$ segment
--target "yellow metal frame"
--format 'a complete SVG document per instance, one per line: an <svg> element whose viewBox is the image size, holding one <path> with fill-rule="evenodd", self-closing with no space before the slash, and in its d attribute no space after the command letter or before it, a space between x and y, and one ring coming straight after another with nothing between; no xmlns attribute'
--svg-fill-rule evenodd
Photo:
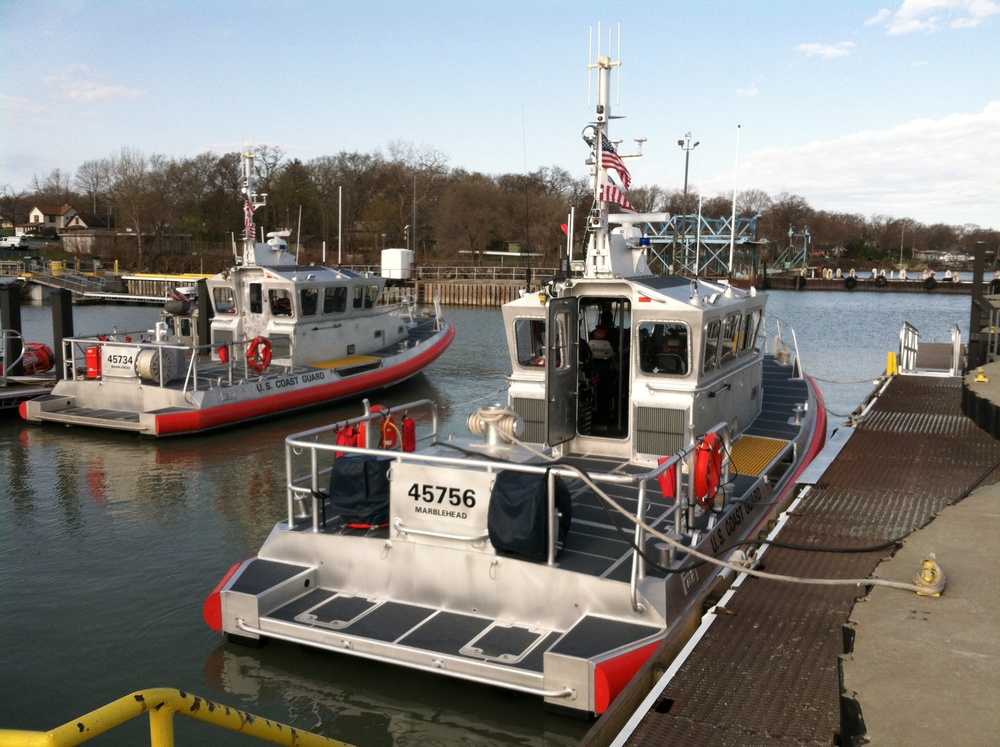
<svg viewBox="0 0 1000 747"><path fill-rule="evenodd" d="M174 747L174 714L184 716L274 743L291 747L351 747L343 742L307 732L205 699L186 692L170 688L152 688L132 693L48 732L41 732L0 729L0 747L68 747L81 744L147 712L150 718L150 747Z"/></svg>

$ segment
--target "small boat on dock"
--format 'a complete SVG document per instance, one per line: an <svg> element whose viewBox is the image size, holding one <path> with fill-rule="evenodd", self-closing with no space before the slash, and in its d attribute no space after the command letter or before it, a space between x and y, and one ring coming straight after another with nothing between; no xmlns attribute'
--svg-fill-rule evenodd
<svg viewBox="0 0 1000 747"><path fill-rule="evenodd" d="M442 316L439 303L419 313L413 301L384 304L385 277L298 263L286 245L287 232L269 233L267 242L257 242L253 211L265 204L253 187L253 154L244 155L245 224L242 261L224 273L172 293L154 330L63 339L63 375L50 394L22 403L19 412L25 420L133 431L150 437L190 434L241 424L362 395L395 385L422 371L447 349L456 334L453 325Z"/></svg>
<svg viewBox="0 0 1000 747"><path fill-rule="evenodd" d="M502 307L511 368L507 403L482 408L469 417L467 435L447 437L438 431L437 407L427 399L391 408L368 406L355 418L287 438L285 511L256 556L233 566L204 603L205 621L237 642L278 640L537 695L549 706L587 716L601 714L653 653L666 643L678 645L691 635L706 599L733 578L717 561L752 566L756 536L791 501L797 478L825 443L826 417L817 388L802 372L794 332L766 312L766 294L701 279L650 274L640 225L667 219L661 214L611 211L612 205L626 207L627 170L609 138L611 58L598 58L599 95L595 121L584 130L595 202L588 223L586 259L536 292L526 294Z"/></svg>

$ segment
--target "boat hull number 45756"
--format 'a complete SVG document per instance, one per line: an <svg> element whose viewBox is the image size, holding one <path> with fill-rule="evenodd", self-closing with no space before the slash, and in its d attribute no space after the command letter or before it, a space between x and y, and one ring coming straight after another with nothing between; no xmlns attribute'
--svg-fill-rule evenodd
<svg viewBox="0 0 1000 747"><path fill-rule="evenodd" d="M444 504L456 507L463 506L472 509L476 504L476 497L475 490L470 488L463 490L459 488L414 483L406 493L416 501L435 504Z"/></svg>

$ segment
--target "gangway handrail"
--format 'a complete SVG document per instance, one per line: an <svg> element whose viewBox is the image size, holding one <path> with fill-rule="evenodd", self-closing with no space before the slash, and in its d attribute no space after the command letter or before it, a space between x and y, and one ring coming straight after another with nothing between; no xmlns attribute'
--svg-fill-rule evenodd
<svg viewBox="0 0 1000 747"><path fill-rule="evenodd" d="M916 360L919 343L920 332L915 326L908 322L904 322L900 332L900 372L905 373L913 373L916 369Z"/></svg>
<svg viewBox="0 0 1000 747"><path fill-rule="evenodd" d="M10 329L0 329L0 386L7 386L8 382L8 372L22 360L25 354L24 339L22 334L16 330ZM21 338L21 354L13 361L8 362L8 346L7 339Z"/></svg>
<svg viewBox="0 0 1000 747"><path fill-rule="evenodd" d="M257 739L289 747L351 747L348 743L306 731L215 702L182 690L170 688L151 688L134 692L47 732L23 730L0 729L0 745L8 747L71 747L85 742L144 714L149 714L151 747L174 747L174 714L216 726Z"/></svg>
<svg viewBox="0 0 1000 747"><path fill-rule="evenodd" d="M766 311L764 318L764 328L768 318L774 319L777 324L777 334L775 338L776 346L778 342L787 348L787 344L782 333L782 323L786 326L790 332L792 340L792 348L794 352L794 360L791 361L793 368L793 379L802 379L804 370L801 360L801 356L794 327L788 322L783 320L771 311ZM775 354L777 356L778 352L776 347Z"/></svg>

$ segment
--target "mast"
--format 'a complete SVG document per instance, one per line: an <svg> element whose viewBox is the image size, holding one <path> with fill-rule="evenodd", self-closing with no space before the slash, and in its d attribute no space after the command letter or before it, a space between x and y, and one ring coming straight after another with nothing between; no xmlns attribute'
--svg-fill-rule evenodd
<svg viewBox="0 0 1000 747"><path fill-rule="evenodd" d="M611 68L621 65L621 61L612 62L610 56L599 56L597 62L588 65L589 70L598 69L598 97L594 122L585 128L583 136L593 149L591 172L594 205L588 219L588 231L590 238L586 256L586 277L606 276L610 269L610 258L607 190L610 180L603 156L603 143L610 143L608 136L608 123L611 117L610 96Z"/></svg>
<svg viewBox="0 0 1000 747"><path fill-rule="evenodd" d="M585 277L592 278L626 277L650 274L645 257L645 242L642 238L642 224L665 222L670 219L667 213L637 213L628 198L627 192L631 184L631 175L624 161L642 157L642 146L646 138L635 138L638 148L636 153L622 156L618 153L616 143L609 138L609 124L611 119L610 84L612 68L621 67L621 61L612 61L610 56L598 56L597 62L588 65L588 69L598 71L598 100L594 120L584 128L582 136L591 148L591 156L587 161L591 177L595 205L588 216ZM609 209L611 204L618 206L619 212L611 213ZM611 224L620 225L622 229L611 230Z"/></svg>
<svg viewBox="0 0 1000 747"><path fill-rule="evenodd" d="M266 205L267 193L258 196L253 181L253 162L256 154L248 151L241 154L243 165L243 186L241 190L244 196L243 207L245 218L243 241L244 248L243 261L243 266L252 266L256 264L256 228L254 220L254 213L257 209Z"/></svg>

